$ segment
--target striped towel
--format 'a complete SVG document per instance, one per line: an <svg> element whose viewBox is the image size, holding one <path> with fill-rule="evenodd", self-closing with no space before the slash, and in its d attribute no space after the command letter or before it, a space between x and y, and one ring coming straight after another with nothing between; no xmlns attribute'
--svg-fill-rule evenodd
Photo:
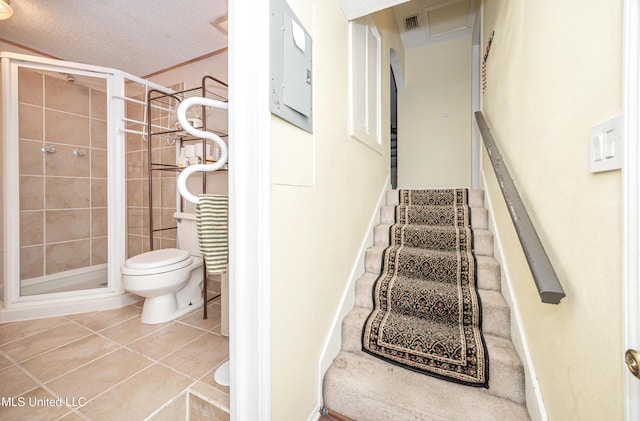
<svg viewBox="0 0 640 421"><path fill-rule="evenodd" d="M196 209L196 217L198 237L200 251L205 260L208 275L214 275L226 273L228 264L228 195L201 194Z"/></svg>

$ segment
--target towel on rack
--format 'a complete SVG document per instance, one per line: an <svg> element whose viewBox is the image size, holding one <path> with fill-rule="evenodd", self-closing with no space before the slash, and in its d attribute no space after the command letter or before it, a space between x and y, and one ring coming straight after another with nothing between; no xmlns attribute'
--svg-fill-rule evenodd
<svg viewBox="0 0 640 421"><path fill-rule="evenodd" d="M226 273L228 265L228 195L200 194L198 202L196 206L196 217L198 237L200 251L205 260L207 273L211 275Z"/></svg>

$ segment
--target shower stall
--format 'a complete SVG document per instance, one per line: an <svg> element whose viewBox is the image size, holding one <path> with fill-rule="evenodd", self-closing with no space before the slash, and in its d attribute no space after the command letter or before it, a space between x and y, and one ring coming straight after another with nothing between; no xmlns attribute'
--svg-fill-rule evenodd
<svg viewBox="0 0 640 421"><path fill-rule="evenodd" d="M145 106L146 93L151 89L169 94L171 90L114 69L10 53L0 53L1 73L1 149L2 168L0 184L2 199L0 210L3 222L0 234L0 305L0 322L68 313L71 305L76 312L120 307L139 299L124 292L121 283L120 267L126 258L127 232L127 191L126 144L130 133L139 137L147 123L126 113ZM147 113L137 113L144 119Z"/></svg>

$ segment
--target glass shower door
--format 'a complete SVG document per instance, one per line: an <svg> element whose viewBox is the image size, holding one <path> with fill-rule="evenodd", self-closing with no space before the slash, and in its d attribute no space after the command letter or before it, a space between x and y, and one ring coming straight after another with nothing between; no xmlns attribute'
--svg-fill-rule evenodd
<svg viewBox="0 0 640 421"><path fill-rule="evenodd" d="M27 296L107 287L108 214L107 196L107 82L105 78L71 72L18 67L19 141L20 296Z"/></svg>

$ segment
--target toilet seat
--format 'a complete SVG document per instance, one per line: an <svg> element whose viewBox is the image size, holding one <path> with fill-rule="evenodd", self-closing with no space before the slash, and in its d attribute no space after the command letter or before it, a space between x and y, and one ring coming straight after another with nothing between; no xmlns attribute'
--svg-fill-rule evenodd
<svg viewBox="0 0 640 421"><path fill-rule="evenodd" d="M181 269L191 265L193 261L188 251L174 248L168 248L148 252L137 255L127 260L121 270L122 273L128 275L144 275L164 273Z"/></svg>

